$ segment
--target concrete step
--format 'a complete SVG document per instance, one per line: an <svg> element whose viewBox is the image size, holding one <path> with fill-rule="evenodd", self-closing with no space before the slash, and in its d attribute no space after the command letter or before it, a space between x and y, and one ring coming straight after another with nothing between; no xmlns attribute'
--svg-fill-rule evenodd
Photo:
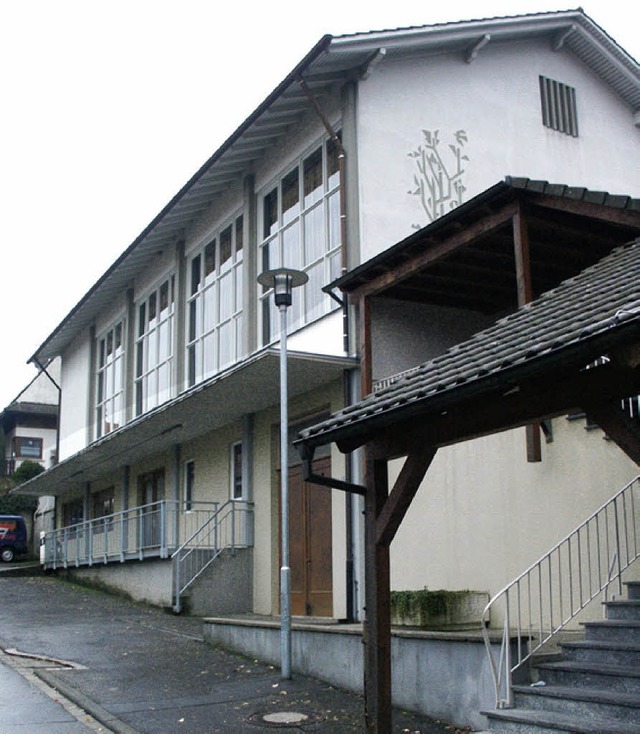
<svg viewBox="0 0 640 734"><path fill-rule="evenodd" d="M634 644L640 644L640 621L624 620L615 620L609 619L593 622L588 622L582 623L585 630L586 639L590 641L594 640L601 641L607 640L612 641L624 640L626 642Z"/></svg>
<svg viewBox="0 0 640 734"><path fill-rule="evenodd" d="M583 717L575 716L554 712L548 712L525 709L504 709L490 712L483 712L489 719L491 732L506 732L510 734L556 734L560 732L568 732L578 734L640 734L640 723L633 724L614 722L603 719L595 719L587 720Z"/></svg>
<svg viewBox="0 0 640 734"><path fill-rule="evenodd" d="M627 589L627 598L631 600L632 599L640 599L640 581L623 582Z"/></svg>
<svg viewBox="0 0 640 734"><path fill-rule="evenodd" d="M585 687L594 689L605 689L616 692L640 695L640 669L636 666L628 666L609 664L564 661L553 663L546 663L538 666L538 675L546 684L567 687Z"/></svg>
<svg viewBox="0 0 640 734"><path fill-rule="evenodd" d="M614 692L606 690L545 685L547 686L514 686L514 700L517 708L566 714L588 720L594 718L636 724L640 723L640 695Z"/></svg>
<svg viewBox="0 0 640 734"><path fill-rule="evenodd" d="M608 620L625 620L640 621L640 599L619 599L617 600L611 600L603 603L606 609L606 615Z"/></svg>
<svg viewBox="0 0 640 734"><path fill-rule="evenodd" d="M612 641L591 641L584 640L562 643L563 659L580 662L588 662L604 664L633 665L640 667L640 644ZM541 661L545 662L557 662L555 661Z"/></svg>

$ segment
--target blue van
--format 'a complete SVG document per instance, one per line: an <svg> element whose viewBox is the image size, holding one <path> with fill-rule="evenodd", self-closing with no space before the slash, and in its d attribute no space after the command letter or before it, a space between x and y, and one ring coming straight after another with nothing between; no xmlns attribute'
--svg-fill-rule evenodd
<svg viewBox="0 0 640 734"><path fill-rule="evenodd" d="M0 515L0 559L4 562L12 562L16 554L25 554L28 550L26 525L23 517L19 515Z"/></svg>

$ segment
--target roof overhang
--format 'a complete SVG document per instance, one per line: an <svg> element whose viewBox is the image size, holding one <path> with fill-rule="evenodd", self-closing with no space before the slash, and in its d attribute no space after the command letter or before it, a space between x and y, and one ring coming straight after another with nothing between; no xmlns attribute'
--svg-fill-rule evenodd
<svg viewBox="0 0 640 734"><path fill-rule="evenodd" d="M479 41L488 36L491 43L546 38L553 50L567 49L610 85L632 110L640 110L640 66L580 9L522 16L477 20L339 36L324 36L251 115L237 129L172 199L38 348L30 360L47 360L59 355L70 342L93 323L98 313L113 302L114 297L130 287L134 277L147 263L149 257L183 237L187 225L211 206L216 197L253 170L260 159L310 112L312 106L298 82L302 77L313 95L319 98L331 93L347 79L366 76L370 65L383 48L388 59L418 54L460 53L464 61Z"/></svg>
<svg viewBox="0 0 640 734"><path fill-rule="evenodd" d="M16 493L38 496L49 495L63 495L101 477L108 475L151 456L159 456L176 445L185 443L237 421L244 415L258 412L279 404L280 394L279 349L268 348L239 364L91 444L84 449L16 489ZM341 378L344 370L355 367L354 359L293 352L288 352L288 393L291 400Z"/></svg>
<svg viewBox="0 0 640 734"><path fill-rule="evenodd" d="M396 446L388 454L402 455L399 436L437 447L510 428L579 408L585 410L596 403L616 401L640 393L640 240L612 251L606 258L547 293L441 355L392 380L388 386L347 407L320 423L302 430L297 445L305 452L334 441L341 451L348 452L376 438ZM607 360L594 366L604 356Z"/></svg>

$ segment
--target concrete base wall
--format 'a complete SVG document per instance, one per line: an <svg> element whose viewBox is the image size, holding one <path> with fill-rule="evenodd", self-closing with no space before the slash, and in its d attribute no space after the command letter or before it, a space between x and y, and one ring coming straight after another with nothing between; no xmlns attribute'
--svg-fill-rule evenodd
<svg viewBox="0 0 640 734"><path fill-rule="evenodd" d="M184 594L184 611L196 616L238 614L251 612L253 603L252 587L253 575L253 549L239 549L233 554L229 552L222 553Z"/></svg>
<svg viewBox="0 0 640 734"><path fill-rule="evenodd" d="M486 651L480 634L421 632L395 630L392 635L393 705L456 724L483 730L488 723L479 711L495 708L493 687ZM359 625L311 625L294 623L292 629L292 670L324 680L339 687L359 693L363 692L363 654L362 631ZM279 623L212 619L205 621L204 637L207 642L280 666L280 632Z"/></svg>
<svg viewBox="0 0 640 734"><path fill-rule="evenodd" d="M183 598L185 612L197 616L247 613L252 610L253 549L242 549L233 554L226 552L219 556L194 584L188 589ZM172 560L144 560L68 569L64 573L73 580L126 595L136 601L163 607L173 606L172 589Z"/></svg>
<svg viewBox="0 0 640 734"><path fill-rule="evenodd" d="M118 564L111 564L73 569L67 569L66 573L69 578L98 587L125 594L135 601L144 602L157 606L166 607L172 605L172 567L171 560L157 560L134 561Z"/></svg>

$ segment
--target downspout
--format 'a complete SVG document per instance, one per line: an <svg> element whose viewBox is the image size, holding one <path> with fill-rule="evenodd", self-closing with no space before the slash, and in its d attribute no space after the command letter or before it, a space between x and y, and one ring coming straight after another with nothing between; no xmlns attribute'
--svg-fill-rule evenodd
<svg viewBox="0 0 640 734"><path fill-rule="evenodd" d="M318 102L302 77L298 76L298 83L305 94L332 141L336 146L338 154L339 197L340 215L341 251L341 274L344 275L348 269L347 226L346 203L346 154L340 138L321 109ZM347 304L347 299L340 299L330 292L328 294L341 305L342 311L343 335L343 348L347 355L349 351L349 328Z"/></svg>
<svg viewBox="0 0 640 734"><path fill-rule="evenodd" d="M302 76L298 76L297 81L338 151L339 200L340 214L341 260L341 274L344 275L348 268L346 193L346 154L340 138L329 122ZM345 570L346 580L346 606L348 622L358 617L354 605L354 564L353 541L353 519L352 496L348 494L346 500L345 516L346 530L346 566ZM348 310L348 299L339 297L329 289L326 293L340 305L342 314L343 348L345 354L349 354L350 346ZM345 407L351 405L351 389L348 370L343 372L343 400ZM350 454L345 460L345 485L355 487L352 482L352 460ZM307 462L304 471L311 475L311 462ZM339 489L346 489L342 485Z"/></svg>

